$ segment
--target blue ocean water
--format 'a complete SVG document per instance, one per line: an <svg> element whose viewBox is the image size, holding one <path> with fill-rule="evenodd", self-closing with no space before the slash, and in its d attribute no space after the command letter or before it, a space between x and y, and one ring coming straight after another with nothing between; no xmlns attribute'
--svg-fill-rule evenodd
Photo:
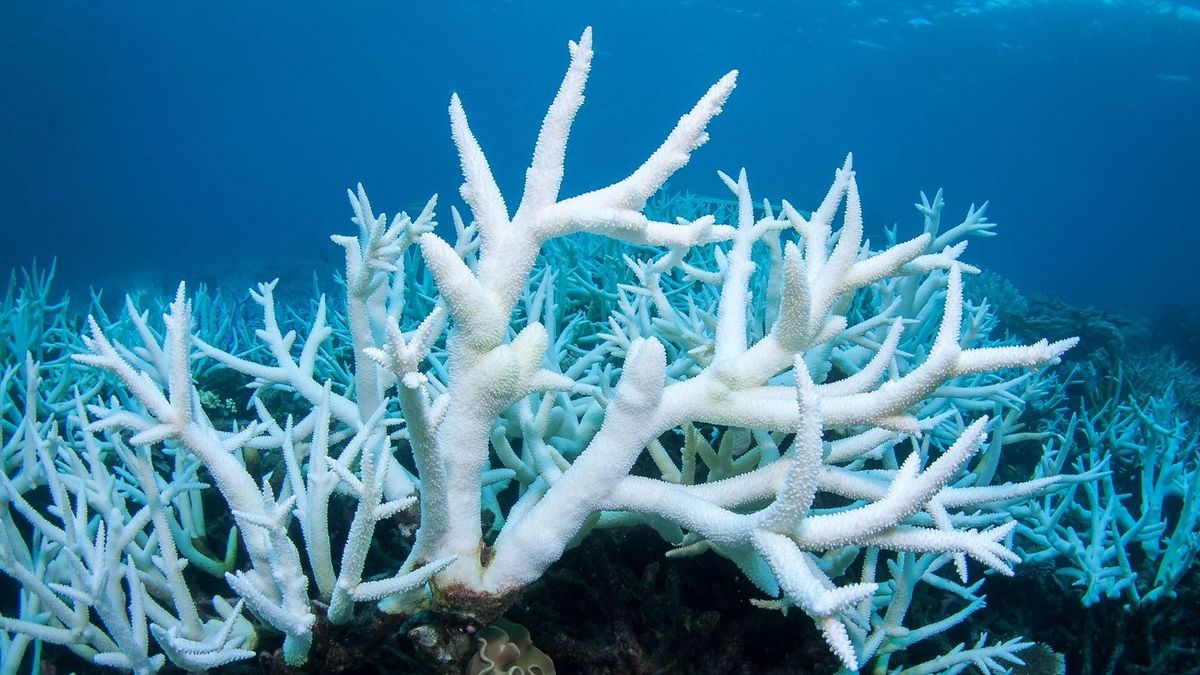
<svg viewBox="0 0 1200 675"><path fill-rule="evenodd" d="M460 179L445 112L450 92L458 91L506 193L518 189L538 124L566 63L565 42L594 25L598 56L568 157L567 192L605 185L641 161L706 87L731 68L740 68L739 88L712 129L712 140L672 182L672 188L725 197L714 171L747 168L756 194L812 208L847 151L854 151L869 226L920 227L911 205L919 191L944 187L953 214L988 199L1001 236L974 244L968 259L1012 279L1026 292L1051 294L1077 304L1128 311L1199 307L1194 276L1200 188L1200 8L1182 3L1141 1L715 2L348 3L5 3L0 9L0 269L58 257L60 279L70 288L99 283L123 288L149 278L168 284L218 266L249 267L260 279L277 275L263 259L341 259L327 233L351 231L343 190L361 180L387 209L422 202L434 192L455 203Z"/></svg>

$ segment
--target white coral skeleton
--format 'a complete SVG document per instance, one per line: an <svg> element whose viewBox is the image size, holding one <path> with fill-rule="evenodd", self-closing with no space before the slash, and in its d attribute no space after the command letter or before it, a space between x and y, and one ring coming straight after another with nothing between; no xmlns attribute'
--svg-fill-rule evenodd
<svg viewBox="0 0 1200 675"><path fill-rule="evenodd" d="M88 401L76 414L90 441L116 446L151 504L107 536L68 531L71 512L101 499L77 481L55 488L63 527L38 520L56 546L92 548L119 566L126 581L109 583L110 599L69 589L70 570L44 589L45 614L0 626L55 642L56 630L124 631L99 661L144 673L156 670L163 658L148 656L147 628L169 659L193 669L247 656L252 630L240 616L243 605L262 623L284 633L287 662L305 661L318 610L336 624L350 620L355 603L376 602L385 611L412 611L421 604L486 620L496 615L586 533L598 527L649 524L687 555L709 551L730 559L778 607L797 606L814 621L845 668L856 669L889 639L871 628L872 600L889 581L876 580L879 553L932 554L951 561L965 584L969 558L998 573L1012 574L1011 522L1003 509L1064 481L1060 476L994 486L970 465L990 434L997 445L1007 429L979 411L1016 396L1015 382L982 374L1052 365L1076 340L974 348L981 318L963 315L963 237L992 227L974 208L961 226L937 236L941 199L925 204L926 233L875 252L865 242L858 184L848 156L823 200L807 217L786 202L755 208L746 174L720 176L737 201L735 222L719 224L713 216L663 223L644 214L647 202L707 139L708 125L736 86L736 70L717 80L638 169L616 183L573 197L560 196L568 134L581 104L593 56L590 28L570 48L570 66L541 126L519 204L509 209L457 95L450 102L451 127L465 179L460 191L474 222L453 213L459 240L452 244L434 232L434 198L416 218L375 214L362 188L350 195L360 234L333 238L346 249L346 327L354 367L338 382L322 346L336 337L323 298L301 348L276 316L273 281L252 295L264 314L258 356L235 355L192 335L191 306L181 286L159 336L135 313L141 347L121 345L93 318L81 362L119 379L122 396ZM225 618L202 621L196 614L162 514L197 486L196 465L201 465L232 511L249 565L224 575L238 607L217 598ZM605 262L622 284L612 317L589 317L589 308L561 304L595 291L543 253L549 247L579 245L579 232L632 244L624 262ZM205 356L252 379L257 422L241 429L217 429L198 401L192 361ZM414 508L420 520L407 561L381 578L368 579L367 557L375 532L397 514ZM358 500L339 561L333 558L328 508L335 493ZM122 597L129 588L129 615L85 626L63 601L106 607ZM286 471L282 484L254 474L242 457L247 449L280 453ZM257 391L287 389L308 406L303 414L272 412ZM140 541L133 530L152 526L161 548L138 558L113 547ZM177 455L175 475L154 477L149 452ZM35 448L25 471L55 475L52 459ZM170 591L174 603L145 598L147 584ZM6 476L17 509L35 512ZM97 574L86 556L78 556L79 575ZM868 292L886 296L875 307L861 301ZM633 467L647 456L656 476ZM414 246L437 296L415 264ZM846 573L854 559L863 560L859 575ZM294 519L302 538L288 535Z"/></svg>

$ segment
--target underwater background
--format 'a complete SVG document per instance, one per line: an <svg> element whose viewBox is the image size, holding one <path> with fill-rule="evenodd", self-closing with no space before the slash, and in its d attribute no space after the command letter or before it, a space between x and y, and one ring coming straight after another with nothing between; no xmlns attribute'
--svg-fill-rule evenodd
<svg viewBox="0 0 1200 675"><path fill-rule="evenodd" d="M0 8L0 211L4 216L0 268L58 257L61 280L71 287L152 277L168 287L213 265L261 265L260 256L340 257L326 236L347 227L343 189L361 181L381 202L409 205L437 192L454 201L460 178L448 131L446 107L451 91L461 93L484 148L499 161L528 157L541 115L557 85L562 40L594 25L599 61L568 154L566 194L598 184L644 158L687 105L724 71L740 68L739 88L712 130L712 140L669 185L701 194L722 194L714 171L747 168L757 194L811 204L848 151L855 153L871 232L893 223L915 228L917 193L943 187L952 208L989 200L1001 236L972 246L971 260L1031 291L1109 310L1200 309L1194 271L1200 233L1200 8L1184 3L1132 0L854 2L606 2L192 3L10 2ZM493 167L506 193L522 181L522 163Z"/></svg>
<svg viewBox="0 0 1200 675"><path fill-rule="evenodd" d="M1108 422L1144 450L1158 442L1135 429L1147 415L1179 431L1171 451L1185 475L1200 475L1196 429L1200 411L1200 221L1200 4L1130 0L694 2L168 3L7 2L0 5L0 274L56 262L53 293L68 292L83 311L90 288L103 289L115 317L120 293L145 291L168 302L179 279L241 294L254 283L278 277L302 293L344 268L343 252L328 235L354 232L343 192L361 181L378 204L415 214L437 192L439 233L449 232L462 178L446 115L451 92L461 96L502 191L516 200L543 113L561 79L565 42L594 27L597 57L567 155L564 196L608 184L639 164L714 80L739 68L738 88L710 127L711 138L663 192L728 197L715 172L746 169L756 196L809 208L819 202L835 170L852 151L872 243L895 223L901 240L920 233L921 215L912 204L942 188L953 219L986 200L997 237L973 240L963 259L995 275L979 282L1005 332L1026 341L1082 334L1061 398L1087 399L1097 436L1080 431L1080 447L1096 448ZM607 536L570 552L531 596L522 618L542 640L568 616L586 631L614 625L641 639L648 670L613 666L578 642L555 642L561 672L833 673L839 667L804 617L781 618L748 606L754 588L701 559L662 560L662 543L646 531ZM1128 608L1111 598L1084 603L1048 562L1026 566L1017 580L989 578L978 630L1025 637L1064 655L1070 673L1200 673L1200 584L1190 556L1171 603ZM88 672L89 664L49 649L42 672ZM1168 533L1190 506L1172 493L1160 515ZM1140 480L1136 456L1118 457L1124 487ZM285 672L278 663L247 661L229 672ZM1019 446L1012 464L1026 470L1038 461ZM388 672L386 657L382 662L337 672ZM616 613L580 618L572 613L598 605ZM0 614L11 613L11 589L0 589ZM1200 547L1199 532L1187 539L1191 557ZM936 598L917 611L937 616ZM237 317L257 316L239 304Z"/></svg>

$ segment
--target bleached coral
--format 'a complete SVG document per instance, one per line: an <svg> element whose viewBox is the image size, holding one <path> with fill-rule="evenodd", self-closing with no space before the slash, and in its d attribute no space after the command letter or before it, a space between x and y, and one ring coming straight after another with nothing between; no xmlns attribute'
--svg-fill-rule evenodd
<svg viewBox="0 0 1200 675"><path fill-rule="evenodd" d="M1086 405L1066 423L1063 436L1050 445L1039 472L1053 475L1070 463L1077 471L1094 473L1100 480L1080 484L1022 505L1017 514L1023 535L1025 556L1033 562L1055 561L1055 574L1082 592L1081 601L1087 607L1105 600L1121 600L1127 609L1176 597L1177 587L1191 569L1200 549L1200 439L1179 410L1171 386L1157 398L1123 394L1119 389L1092 411Z"/></svg>
<svg viewBox="0 0 1200 675"><path fill-rule="evenodd" d="M816 622L836 656L850 669L959 621L978 607L977 585L966 586L969 558L1006 575L1016 562L1005 508L1064 482L1054 474L1023 483L992 485L996 458L1015 422L980 412L1019 407L1023 378L989 374L1053 364L1076 341L973 347L987 329L986 311L964 318L962 237L989 232L983 209L972 209L962 224L939 233L942 201L924 201L925 233L876 251L864 241L859 189L849 156L819 206L807 217L787 202L755 206L746 173L720 176L737 205L728 224L708 215L668 223L645 216L646 203L700 146L736 81L736 70L716 82L641 166L619 182L566 199L560 196L567 139L583 95L593 56L590 30L570 45L571 65L542 123L519 205L510 211L457 95L450 102L451 127L465 179L461 192L474 221L453 212L455 244L436 234L433 198L417 217L376 214L361 187L349 195L360 234L333 238L346 251L345 322L320 299L301 345L278 315L272 281L252 293L264 316L257 350L224 348L192 333L194 311L181 286L159 334L134 310L131 348L93 318L79 362L100 370L113 398L79 395L75 439L28 427L41 441L93 448L87 459L58 466L35 446L5 450L6 498L46 538L81 560L76 570L47 569L9 539L3 571L44 581L43 605L72 599L102 616L104 630L68 623L77 611L5 621L0 627L63 643L68 629L108 635L88 655L98 662L151 673L163 660L149 654L148 633L173 662L188 669L243 656L254 639L238 608L283 633L288 663L305 661L321 600L332 623L349 621L355 603L377 601L387 611L411 611L421 604L490 620L589 530L649 524L686 555L711 551L730 559L778 608L797 606ZM193 514L199 464L231 509L250 567L223 575L239 603L206 622L195 614L173 545L203 525ZM200 402L192 368L202 355L250 379L255 423L219 430ZM871 628L877 619L893 630L908 610L901 593L921 581L949 587L971 607L905 641ZM381 523L416 506L420 521L408 558L381 580L366 574L369 547ZM337 493L357 502L339 560L333 560L330 500ZM21 499L25 474L55 490L57 526ZM1009 641L944 658L1007 661L1024 643ZM283 481L255 473L243 457L251 450L281 457ZM107 595L71 590L61 577L99 590L90 560L108 560ZM103 518L69 522L91 499L103 506ZM171 609L147 598L149 579L171 597ZM168 474L148 460L151 448L175 458ZM285 409L271 410L266 391L295 396ZM888 576L876 568L882 551L900 552ZM143 505L116 509L115 484ZM105 478L105 458L116 453L121 479ZM962 585L934 574L951 561ZM602 266L582 252L588 247L614 259ZM327 346L335 335L350 352L347 360ZM647 456L656 476L633 470ZM625 243L623 265L609 239Z"/></svg>

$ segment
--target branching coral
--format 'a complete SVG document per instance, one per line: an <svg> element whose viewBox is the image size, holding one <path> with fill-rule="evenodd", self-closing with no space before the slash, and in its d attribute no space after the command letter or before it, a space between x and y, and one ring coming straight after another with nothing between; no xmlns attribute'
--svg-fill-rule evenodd
<svg viewBox="0 0 1200 675"><path fill-rule="evenodd" d="M733 195L732 223L707 215L667 223L644 215L647 202L708 138L706 129L736 85L736 70L716 81L639 169L610 185L565 199L560 194L567 141L589 74L593 55L590 30L570 46L570 67L542 123L519 204L510 211L457 95L450 102L451 127L465 179L461 192L474 221L453 210L456 244L436 234L433 198L417 217L376 215L362 187L349 194L359 235L333 237L346 250L345 320L320 299L301 345L280 320L272 281L252 294L264 316L257 349L239 353L193 333L193 309L181 287L157 334L141 314L120 341L94 317L77 362L93 367L115 397L80 396L73 421L94 462L58 467L38 445L6 451L6 506L24 514L44 538L81 559L75 572L44 569L18 545L2 544L7 574L45 580L45 606L70 598L100 615L104 628L72 625L69 610L0 625L62 643L67 629L107 635L90 653L95 661L151 673L163 659L149 655L148 630L169 658L185 668L244 656L252 638L238 607L283 634L286 661L304 662L321 607L334 625L350 620L356 602L407 613L423 606L489 621L595 527L651 525L684 556L710 550L731 560L779 608L798 607L816 622L834 654L850 669L954 624L978 608L977 585L967 588L968 558L1007 575L1015 562L1006 507L1067 482L1055 474L1022 483L992 484L1005 437L1020 433L1003 410L1020 408L1023 378L994 372L1052 365L1076 340L984 346L986 311L963 315L964 236L989 233L983 209L972 209L962 224L939 233L942 200L924 201L925 233L877 251L864 242L860 192L849 156L825 196L808 217L788 203L755 205L746 173L719 176ZM231 508L249 565L224 576L239 601L218 620L197 617L169 541L187 532L169 525L196 491L199 465ZM255 422L219 430L199 402L193 359L204 356L250 379ZM918 581L949 586L935 571L952 562L968 607L906 641L894 638L908 607L903 597ZM366 566L374 534L389 518L416 507L421 521L407 559L380 579ZM1006 662L1025 645L1015 640L947 654L949 661ZM21 480L51 486L62 527L46 519L25 499ZM330 523L334 496L356 504L336 562ZM126 584L100 573L111 597L96 596L87 550L123 568ZM242 457L250 448L282 457L283 478L254 474ZM102 475L113 452L121 486L143 506L112 510L113 482ZM152 578L173 601L148 610L143 578ZM297 405L275 412L266 404L266 390L290 391ZM622 241L625 265L600 263L581 250L616 251ZM43 429L27 437L66 446L76 442ZM899 552L889 575L880 568L881 552ZM349 347L348 362L327 347L331 339ZM86 518L89 500L103 506L102 519ZM125 598L129 620L107 614ZM175 457L173 467L147 459L159 452ZM87 476L59 489L59 473Z"/></svg>

